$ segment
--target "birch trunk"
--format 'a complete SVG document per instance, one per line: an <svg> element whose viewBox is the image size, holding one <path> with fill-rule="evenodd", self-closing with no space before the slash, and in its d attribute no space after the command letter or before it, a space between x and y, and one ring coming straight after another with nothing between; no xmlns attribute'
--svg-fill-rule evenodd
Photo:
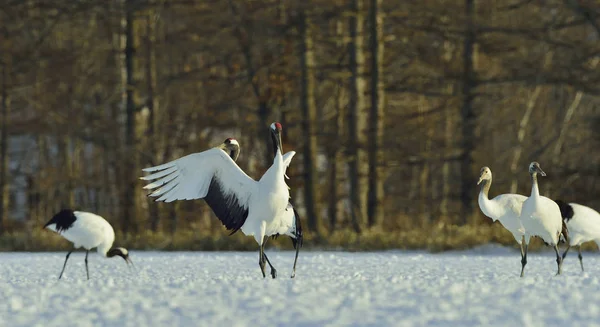
<svg viewBox="0 0 600 327"><path fill-rule="evenodd" d="M518 178L519 172L523 171L525 167L520 167L519 164L523 149L523 144L529 123L531 115L541 93L543 87L538 83L531 95L528 99L525 111L520 121L517 136L517 141L510 166L510 170L512 178L510 190L510 193L517 193L518 189ZM548 52L545 57L542 67L542 71L538 76L538 80L542 78L541 73L551 65L553 54L552 52Z"/></svg>

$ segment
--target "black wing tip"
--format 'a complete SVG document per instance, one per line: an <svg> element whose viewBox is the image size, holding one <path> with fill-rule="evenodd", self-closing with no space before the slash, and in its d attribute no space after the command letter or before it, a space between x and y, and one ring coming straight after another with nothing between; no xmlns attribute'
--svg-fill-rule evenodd
<svg viewBox="0 0 600 327"><path fill-rule="evenodd" d="M43 228L45 228L52 224L56 224L56 231L58 232L69 229L72 225L77 219L74 209L62 209L57 213L45 224Z"/></svg>
<svg viewBox="0 0 600 327"><path fill-rule="evenodd" d="M569 220L574 217L574 212L573 207L569 204L561 200L555 200L555 201L559 207L560 211L561 211L561 215L563 219Z"/></svg>
<svg viewBox="0 0 600 327"><path fill-rule="evenodd" d="M210 183L208 191L204 199L215 215L222 223L226 228L226 229L231 231L230 235L232 235L242 228L248 216L249 210L246 206L242 205L237 197L232 194L225 194L222 186L218 179L213 177Z"/></svg>

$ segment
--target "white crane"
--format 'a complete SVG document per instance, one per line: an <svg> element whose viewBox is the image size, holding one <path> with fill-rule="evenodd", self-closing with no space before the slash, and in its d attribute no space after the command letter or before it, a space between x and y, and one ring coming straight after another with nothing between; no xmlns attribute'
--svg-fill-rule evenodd
<svg viewBox="0 0 600 327"><path fill-rule="evenodd" d="M121 247L111 248L114 242L115 234L111 225L102 217L92 213L67 209L64 209L53 216L53 218L44 225L44 227L57 233L74 244L74 249L67 253L63 267L59 277L61 279L70 255L75 249L82 247L86 250L85 263L87 279L89 280L88 259L89 251L94 248L103 256L108 258L118 256L122 257L127 263L133 264L126 249Z"/></svg>
<svg viewBox="0 0 600 327"><path fill-rule="evenodd" d="M544 242L554 247L556 254L556 260L558 268L557 275L561 274L562 264L562 258L559 253L558 244L562 228L562 222L560 209L556 203L547 197L540 196L537 178L538 173L542 176L546 176L546 174L537 162L532 162L529 166L529 171L532 181L532 188L531 195L524 201L521 213L521 221L525 229L525 256L526 258L529 241L532 236L537 236L543 239Z"/></svg>
<svg viewBox="0 0 600 327"><path fill-rule="evenodd" d="M600 213L589 207L575 203L566 203L560 200L555 200L560 209L563 220L565 222L567 229L567 234L565 238L567 242L568 246L562 256L563 261L572 246L577 246L578 250L578 257L580 262L581 270L584 271L581 250L581 244L591 241L595 241L600 247Z"/></svg>
<svg viewBox="0 0 600 327"><path fill-rule="evenodd" d="M296 253L291 278L295 277L296 264L303 237L300 217L290 201L282 217L280 217L282 220L283 229L287 231L283 233L291 238L294 249L296 249ZM236 162L241 150L239 143L235 138L227 138L222 144L217 146L227 153L234 162ZM283 165L287 168L295 154L294 150L283 154ZM264 254L265 258L271 269L271 274L274 279L277 274L276 270L269 261L268 257ZM276 238L281 234L276 234L271 237ZM287 175L284 174L285 178L290 179Z"/></svg>
<svg viewBox="0 0 600 327"><path fill-rule="evenodd" d="M264 253L265 238L277 234L289 235L301 242L302 235L296 226L299 220L286 217L298 217L289 206L289 190L284 179L286 166L283 160L281 140L281 123L272 123L270 128L275 156L272 166L266 171L259 181L255 181L242 171L225 150L220 147L188 155L165 164L144 169L143 171L153 173L140 179L153 182L143 187L152 191L149 196L158 197L157 201L171 202L177 200L204 199L225 227L233 233L241 229L245 235L254 237L259 246L259 266L264 278L267 259ZM271 265L272 277L277 277ZM292 226L287 225L286 221L292 221ZM293 152L289 158L293 157Z"/></svg>
<svg viewBox="0 0 600 327"><path fill-rule="evenodd" d="M520 219L522 206L527 197L519 194L502 194L497 196L490 200L488 196L492 181L492 173L489 167L483 167L480 171L480 177L478 183L481 187L480 193L478 199L479 207L483 213L494 221L499 220L502 226L511 233L519 245L521 252L521 261L522 265L521 274L522 278L524 273L524 268L527 263L524 248L524 238L525 230Z"/></svg>

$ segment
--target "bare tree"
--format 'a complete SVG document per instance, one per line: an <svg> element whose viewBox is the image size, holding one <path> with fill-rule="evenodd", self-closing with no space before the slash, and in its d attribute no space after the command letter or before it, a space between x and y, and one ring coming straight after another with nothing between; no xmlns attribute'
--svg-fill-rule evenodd
<svg viewBox="0 0 600 327"><path fill-rule="evenodd" d="M9 56L7 51L2 59L1 92L0 117L0 189L0 234L2 234L4 230L4 221L8 215L9 182L8 179L9 160L8 151L8 132L10 104L8 86L9 70Z"/></svg>
<svg viewBox="0 0 600 327"><path fill-rule="evenodd" d="M122 220L124 232L133 231L137 231L136 214L136 196L137 190L135 181L138 173L137 166L136 128L136 106L134 100L134 91L135 87L134 80L134 15L133 0L125 0L125 32L124 30L125 44L124 54L126 77L126 84L125 101L126 105L125 146L127 153L125 159L127 166L124 177L125 187L123 193L123 199L125 200Z"/></svg>
<svg viewBox="0 0 600 327"><path fill-rule="evenodd" d="M158 150L156 145L157 139L155 134L156 112L158 109L158 99L155 93L156 85L156 69L155 46L156 39L155 36L155 29L156 25L154 21L154 13L151 9L146 18L146 57L145 61L146 91L146 105L148 112L146 125L146 135L147 147L150 157L146 156L146 160L144 163L154 167L155 164L154 159ZM158 204L152 200L148 205L150 225L151 230L155 232L159 230L159 219Z"/></svg>
<svg viewBox="0 0 600 327"><path fill-rule="evenodd" d="M475 24L475 0L465 0L465 15L466 19L465 30L463 56L462 98L461 115L462 126L461 128L462 144L461 167L461 195L463 224L466 224L474 212L473 193L472 189L475 181L473 152L475 151L475 132L477 117L473 105L475 95L474 90L476 87L476 79L473 60L476 39Z"/></svg>
<svg viewBox="0 0 600 327"><path fill-rule="evenodd" d="M308 9L302 8L300 14L299 20L300 48L301 90L302 124L302 129L304 136L303 157L304 179L304 199L309 229L319 234L319 226L317 218L318 209L316 202L318 198L318 184L316 164L317 150L317 135L315 130L316 118L316 107L314 94L315 90L315 67L314 48L310 15Z"/></svg>
<svg viewBox="0 0 600 327"><path fill-rule="evenodd" d="M367 126L366 80L364 36L365 32L364 25L365 9L363 0L351 0L351 12L349 24L350 34L349 54L351 75L350 82L350 93L348 117L348 159L350 190L350 199L352 223L355 231L359 233L366 223L367 213L368 171L369 167L366 146L368 133Z"/></svg>
<svg viewBox="0 0 600 327"><path fill-rule="evenodd" d="M384 216L383 200L384 196L384 184L385 178L382 165L383 159L384 114L385 98L384 68L383 64L385 44L383 38L383 16L381 12L381 8L382 0L371 0L369 13L371 66L371 83L370 87L371 97L371 104L369 120L369 173L368 178L369 182L368 205L367 213L370 227L378 226L383 220Z"/></svg>

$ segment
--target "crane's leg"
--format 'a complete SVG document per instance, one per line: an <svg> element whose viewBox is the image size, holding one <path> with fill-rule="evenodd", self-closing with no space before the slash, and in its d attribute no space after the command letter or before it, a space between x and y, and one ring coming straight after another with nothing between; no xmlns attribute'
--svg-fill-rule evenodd
<svg viewBox="0 0 600 327"><path fill-rule="evenodd" d="M262 253L264 254L264 257L266 261L269 265L271 269L271 275L274 280L277 276L277 272L275 268L273 267L268 258L266 255L267 254Z"/></svg>
<svg viewBox="0 0 600 327"><path fill-rule="evenodd" d="M263 241L260 245L259 254L259 266L261 270L264 279L266 277L265 270L265 265L264 246L264 239L263 237Z"/></svg>
<svg viewBox="0 0 600 327"><path fill-rule="evenodd" d="M521 252L522 260L521 258L522 268L520 276L521 277L525 276L524 275L524 270L525 266L527 263L527 257L528 245L525 240L525 239L524 235L522 238L521 247Z"/></svg>
<svg viewBox="0 0 600 327"><path fill-rule="evenodd" d="M86 250L85 263L86 270L87 280L89 280L89 276L88 263L88 258L89 250Z"/></svg>
<svg viewBox="0 0 600 327"><path fill-rule="evenodd" d="M276 270L270 262L270 261L266 255L266 254L263 249L263 250L263 254L264 258L270 267L271 271L271 275L274 280L277 276L277 272ZM266 246L266 242L268 239L268 237L265 237L265 241L263 243L263 248L264 248L265 244Z"/></svg>
<svg viewBox="0 0 600 327"><path fill-rule="evenodd" d="M581 247L581 243L578 247L578 256L580 263L582 271L583 273L584 269L582 260Z"/></svg>
<svg viewBox="0 0 600 327"><path fill-rule="evenodd" d="M59 276L59 279L61 279L63 274L66 267L67 261L68 260L70 255L73 251L74 250L72 250L68 252L66 256L64 264L61 272Z"/></svg>
<svg viewBox="0 0 600 327"><path fill-rule="evenodd" d="M562 258L559 252L558 245L559 244L555 244L554 247L556 254L557 257L556 260L558 268L557 275L560 275L562 271Z"/></svg>
<svg viewBox="0 0 600 327"><path fill-rule="evenodd" d="M563 261L564 260L567 254L570 249L571 245L569 243L565 251L562 256Z"/></svg>

